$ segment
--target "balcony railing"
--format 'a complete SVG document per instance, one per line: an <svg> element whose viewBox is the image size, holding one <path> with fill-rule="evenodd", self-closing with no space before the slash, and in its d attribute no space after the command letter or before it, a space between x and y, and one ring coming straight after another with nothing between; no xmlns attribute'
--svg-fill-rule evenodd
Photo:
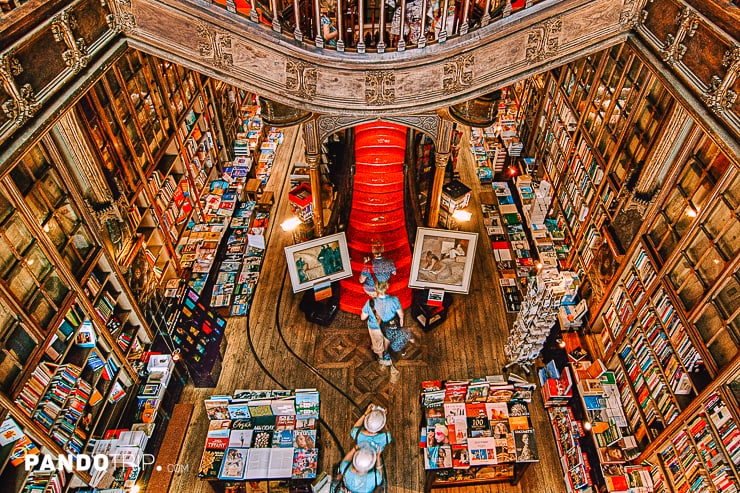
<svg viewBox="0 0 740 493"><path fill-rule="evenodd" d="M466 34L495 21L544 0L296 0L202 0L198 3L211 3L239 16L300 42L317 48L358 53L397 51L423 47L433 43L443 43L450 38Z"/></svg>

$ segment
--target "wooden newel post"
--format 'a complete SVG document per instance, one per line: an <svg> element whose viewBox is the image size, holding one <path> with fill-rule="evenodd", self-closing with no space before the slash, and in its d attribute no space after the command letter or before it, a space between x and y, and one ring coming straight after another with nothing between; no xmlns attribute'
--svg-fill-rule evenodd
<svg viewBox="0 0 740 493"><path fill-rule="evenodd" d="M312 205L314 217L314 227L316 236L321 237L323 233L323 209L321 195L320 166L320 155L316 154L306 154L306 160L308 165L311 190L312 194Z"/></svg>
<svg viewBox="0 0 740 493"><path fill-rule="evenodd" d="M435 155L435 166L431 194L429 203L430 203L429 215L427 223L428 227L436 228L438 223L440 206L445 173L446 168L450 155L449 151L447 152L437 152Z"/></svg>

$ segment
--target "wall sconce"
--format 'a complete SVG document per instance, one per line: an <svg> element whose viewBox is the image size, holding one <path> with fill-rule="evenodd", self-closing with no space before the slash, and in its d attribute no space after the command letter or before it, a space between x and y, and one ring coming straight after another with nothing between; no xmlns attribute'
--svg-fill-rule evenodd
<svg viewBox="0 0 740 493"><path fill-rule="evenodd" d="M686 211L686 215L689 217L693 218L697 217L699 210L698 208L694 208L692 205L688 205Z"/></svg>
<svg viewBox="0 0 740 493"><path fill-rule="evenodd" d="M280 225L283 231L288 232L292 231L303 222L297 217L294 216L282 222Z"/></svg>
<svg viewBox="0 0 740 493"><path fill-rule="evenodd" d="M592 429L592 425L590 421L585 420L584 422L583 420L583 427L585 431L589 431Z"/></svg>
<svg viewBox="0 0 740 493"><path fill-rule="evenodd" d="M461 209L457 209L452 215L452 216L456 221L461 222L466 222L470 220L472 216L472 213Z"/></svg>
<svg viewBox="0 0 740 493"><path fill-rule="evenodd" d="M566 342L561 338L558 338L556 342L557 342L558 347L563 348L567 347L566 346Z"/></svg>

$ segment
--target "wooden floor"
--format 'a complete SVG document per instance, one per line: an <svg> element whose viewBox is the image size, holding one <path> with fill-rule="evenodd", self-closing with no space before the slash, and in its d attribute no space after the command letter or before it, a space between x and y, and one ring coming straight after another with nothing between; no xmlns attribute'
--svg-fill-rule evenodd
<svg viewBox="0 0 740 493"><path fill-rule="evenodd" d="M207 420L201 400L211 395L229 393L238 388L266 389L315 387L321 391L321 413L326 425L320 431L320 470L328 472L341 458L341 450L352 448L349 429L367 404L373 402L385 406L389 412L388 428L394 440L384 453L389 492L422 491L424 482L422 455L418 446L420 415L418 395L420 381L427 379L465 379L500 373L505 362L503 350L511 317L505 312L492 253L480 216L480 204L474 192L469 209L474 217L463 229L480 233L470 294L455 296L447 320L428 334L417 329L417 343L392 369L380 367L371 352L366 326L357 316L340 312L330 327L324 328L307 322L298 307L301 295L292 295L283 248L292 242L291 235L282 231L278 225L290 215L287 197L289 184L282 181L291 163L303 161L303 141L298 128L285 129L284 142L278 150L272 177L266 188L275 192L275 205L269 230L268 248L250 317L234 317L229 320L226 332L228 348L218 386L214 389L186 388L181 402L193 402L195 409L178 462L189 466L187 471L176 474L170 488L173 493L214 491L210 484L196 477L207 428ZM555 444L538 391L530 407L540 453L540 462L531 466L518 486L490 485L465 488L467 492L517 492L562 493L566 491ZM474 163L464 135L458 162L462 181L478 191L480 186L474 172ZM447 488L452 493L460 488Z"/></svg>

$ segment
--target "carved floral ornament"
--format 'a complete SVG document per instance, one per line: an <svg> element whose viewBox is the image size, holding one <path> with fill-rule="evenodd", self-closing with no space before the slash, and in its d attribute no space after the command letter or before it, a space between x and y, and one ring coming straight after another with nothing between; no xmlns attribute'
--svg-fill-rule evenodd
<svg viewBox="0 0 740 493"><path fill-rule="evenodd" d="M367 71L365 83L365 100L368 105L372 105L381 106L394 103L396 98L395 93L395 74L391 71Z"/></svg>
<svg viewBox="0 0 740 493"><path fill-rule="evenodd" d="M216 30L212 33L206 24L199 22L196 28L198 35L201 39L198 43L198 48L200 56L212 63L214 67L227 71L233 66L232 43L232 39L229 33Z"/></svg>
<svg viewBox="0 0 740 493"><path fill-rule="evenodd" d="M712 76L709 86L702 94L702 98L712 111L718 114L722 113L736 102L738 95L735 91L731 89L740 75L740 45L737 45L724 53L722 64L727 70L722 78L716 75Z"/></svg>
<svg viewBox="0 0 740 493"><path fill-rule="evenodd" d="M443 92L447 94L457 92L466 88L472 84L473 78L474 56L471 54L460 55L445 63L443 69Z"/></svg>
<svg viewBox="0 0 740 493"><path fill-rule="evenodd" d="M299 60L288 59L286 63L286 90L300 97L310 100L316 96L316 92L317 76L318 72L315 66Z"/></svg>
<svg viewBox="0 0 740 493"><path fill-rule="evenodd" d="M620 12L619 17L619 25L624 29L634 29L642 25L645 21L647 17L647 12L644 8L648 0L623 0L623 8Z"/></svg>
<svg viewBox="0 0 740 493"><path fill-rule="evenodd" d="M682 60L687 48L683 42L694 36L699 25L699 17L696 11L686 6L677 16L675 22L678 27L676 34L668 34L661 50L662 58L667 64L672 65Z"/></svg>
<svg viewBox="0 0 740 493"><path fill-rule="evenodd" d="M558 37L562 29L562 16L557 16L546 20L532 27L527 36L527 44L525 54L526 61L531 64L540 62L557 55L559 42Z"/></svg>
<svg viewBox="0 0 740 493"><path fill-rule="evenodd" d="M106 21L110 29L116 32L130 31L136 28L136 20L132 12L131 5L131 0L101 0L101 5L104 7L108 7L111 13L106 16Z"/></svg>
<svg viewBox="0 0 740 493"><path fill-rule="evenodd" d="M66 65L71 68L74 73L78 73L83 68L87 66L91 58L87 51L86 41L81 37L75 38L74 32L77 28L77 22L75 16L67 9L61 13L52 17L51 22L51 28L55 41L60 42L64 42L67 48L62 54L62 58Z"/></svg>
<svg viewBox="0 0 740 493"><path fill-rule="evenodd" d="M41 103L36 101L34 91L31 85L27 83L20 87L18 87L15 81L15 77L23 72L23 68L18 60L14 55L15 50L12 48L0 56L0 82L5 93L11 98L2 103L2 109L6 116L18 127L22 126L24 122L33 117L41 106Z"/></svg>

